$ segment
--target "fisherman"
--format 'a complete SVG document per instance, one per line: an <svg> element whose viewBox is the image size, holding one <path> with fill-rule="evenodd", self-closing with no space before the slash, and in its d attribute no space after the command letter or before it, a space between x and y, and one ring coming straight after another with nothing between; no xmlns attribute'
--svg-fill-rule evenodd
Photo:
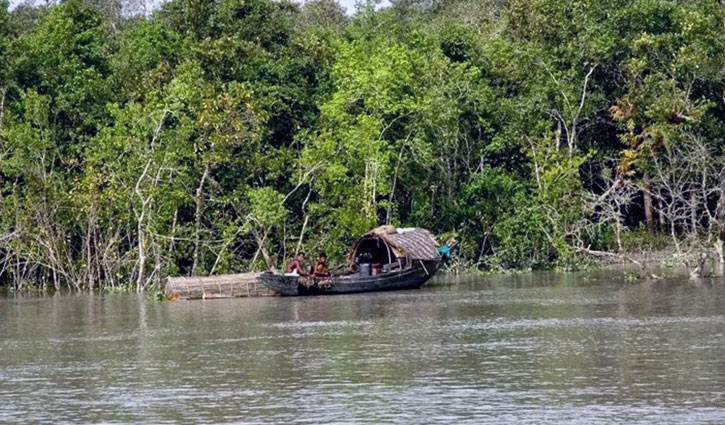
<svg viewBox="0 0 725 425"><path fill-rule="evenodd" d="M299 253L294 260L288 263L286 269L286 275L295 276L308 276L308 274L305 270L303 263L305 257L303 253Z"/></svg>
<svg viewBox="0 0 725 425"><path fill-rule="evenodd" d="M329 268L327 262L327 257L325 253L321 252L318 257L313 266L311 275L314 277L329 277L330 275Z"/></svg>

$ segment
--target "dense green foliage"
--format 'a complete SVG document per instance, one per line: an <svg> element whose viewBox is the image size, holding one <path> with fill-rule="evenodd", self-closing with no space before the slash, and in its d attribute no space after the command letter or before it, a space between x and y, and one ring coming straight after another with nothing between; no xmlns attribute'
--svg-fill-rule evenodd
<svg viewBox="0 0 725 425"><path fill-rule="evenodd" d="M8 8L8 0L0 0L0 280L17 286L49 283L78 289L132 284L146 289L170 274L207 274L279 267L293 252L324 250L340 261L354 237L378 224L425 227L459 239L458 260L484 268L528 268L570 263L578 247L613 249L612 226L635 227L652 217L641 191L634 193L612 221L590 201L621 187L667 188L662 203L675 198L662 167L672 161L672 148L695 138L708 155L722 156L725 132L725 12L716 0L621 0L399 1L381 11L366 2L349 18L334 0L310 0L302 6L283 0L171 0L148 16L132 14L118 1L65 0L53 6ZM703 173L692 176L690 196L702 181L704 211L719 218L719 201ZM685 226L660 205L660 230L675 234Z"/></svg>

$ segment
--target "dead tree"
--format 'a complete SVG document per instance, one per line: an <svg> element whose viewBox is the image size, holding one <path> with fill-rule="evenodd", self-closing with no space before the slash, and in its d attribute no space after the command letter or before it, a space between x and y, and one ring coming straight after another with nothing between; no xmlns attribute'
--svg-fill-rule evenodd
<svg viewBox="0 0 725 425"><path fill-rule="evenodd" d="M652 278L658 277L650 272L648 263L637 259L623 248L621 236L623 232L627 230L624 220L624 210L632 204L639 191L638 187L631 180L619 175L611 177L605 173L602 177L604 182L603 192L599 195L591 193L585 194L584 207L586 216L572 227L567 234L567 238L572 244L576 252L588 256L602 258L611 258L620 263L629 262L640 268L643 277ZM592 236L601 232L602 228L608 225L613 227L616 245L616 250L600 250L592 249L591 242ZM613 169L613 166L605 166L605 169Z"/></svg>
<svg viewBox="0 0 725 425"><path fill-rule="evenodd" d="M682 139L672 143L652 161L655 172L652 181L651 196L656 199L657 213L664 218L668 224L668 231L675 250L675 261L686 266L691 278L697 278L706 274L707 263L713 262L713 274L722 275L723 269L723 219L724 173L725 161L722 154L717 154L714 150L701 136L687 133Z"/></svg>

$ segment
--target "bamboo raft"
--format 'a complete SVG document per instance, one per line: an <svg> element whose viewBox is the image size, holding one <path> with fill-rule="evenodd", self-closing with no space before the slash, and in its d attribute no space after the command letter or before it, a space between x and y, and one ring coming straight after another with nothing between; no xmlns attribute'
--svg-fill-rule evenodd
<svg viewBox="0 0 725 425"><path fill-rule="evenodd" d="M261 274L256 272L237 274L221 275L206 277L168 277L165 287L165 293L170 297L177 297L181 299L208 299L223 298L277 296L279 293L263 285L258 278Z"/></svg>

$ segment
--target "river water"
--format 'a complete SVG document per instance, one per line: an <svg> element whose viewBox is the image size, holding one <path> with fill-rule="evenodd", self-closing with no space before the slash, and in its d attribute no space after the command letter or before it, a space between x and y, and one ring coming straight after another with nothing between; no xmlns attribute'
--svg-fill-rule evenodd
<svg viewBox="0 0 725 425"><path fill-rule="evenodd" d="M564 275L553 273L459 279L439 276L433 284L420 290L327 297L238 299L155 303L135 294L0 298L0 423L247 423L251 424L328 423L471 424L494 423L573 423L602 424L725 423L725 282L666 279L654 282L627 283L621 272L605 271Z"/></svg>

